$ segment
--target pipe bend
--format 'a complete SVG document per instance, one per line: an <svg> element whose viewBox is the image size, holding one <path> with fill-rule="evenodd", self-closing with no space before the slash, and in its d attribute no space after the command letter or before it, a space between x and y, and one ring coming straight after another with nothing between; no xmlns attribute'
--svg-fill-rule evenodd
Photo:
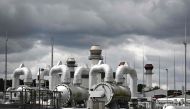
<svg viewBox="0 0 190 109"><path fill-rule="evenodd" d="M105 76L104 81L109 82L113 82L113 74L112 69L109 65L105 64L101 64L99 65L94 65L90 70L90 75L97 75L97 73L101 73L104 72L105 74Z"/></svg>
<svg viewBox="0 0 190 109"><path fill-rule="evenodd" d="M132 95L132 97L136 97L137 95L136 96L137 90L137 74L135 70L136 69L133 69L125 65L122 65L118 66L118 67L116 71L116 78L115 79L117 84L121 84L120 85L124 83L124 80L127 78L124 78L124 75L129 74L132 79L132 81L130 83L130 88Z"/></svg>
<svg viewBox="0 0 190 109"><path fill-rule="evenodd" d="M24 79L28 78L32 79L32 74L30 69L26 67L21 67L23 68L17 68L13 73L13 77L19 77L20 75L24 75Z"/></svg>
<svg viewBox="0 0 190 109"><path fill-rule="evenodd" d="M32 79L32 74L30 69L26 67L23 68L23 69L25 77L26 78Z"/></svg>
<svg viewBox="0 0 190 109"><path fill-rule="evenodd" d="M121 84L123 83L125 78L124 77L124 72L127 72L127 66L125 66L121 65L123 66L118 66L116 70L116 75L115 79L116 83Z"/></svg>
<svg viewBox="0 0 190 109"><path fill-rule="evenodd" d="M62 74L61 78L63 83L70 83L70 73L68 67L65 65L56 65L58 66L54 66L50 71L50 74L48 75L52 76L56 75L60 73Z"/></svg>
<svg viewBox="0 0 190 109"><path fill-rule="evenodd" d="M131 76L133 76L135 80L136 78L137 80L137 73L135 69L131 69L130 73L131 71Z"/></svg>
<svg viewBox="0 0 190 109"><path fill-rule="evenodd" d="M43 79L43 81L45 76L49 76L49 74L50 70L48 69L43 69L45 70L41 72L40 75L40 79ZM38 75L39 77L39 72Z"/></svg>
<svg viewBox="0 0 190 109"><path fill-rule="evenodd" d="M77 67L75 71L74 76L73 84L76 85L80 85L82 82L82 75L84 74L88 74L90 70L88 69L90 68L82 67Z"/></svg>
<svg viewBox="0 0 190 109"><path fill-rule="evenodd" d="M101 67L100 70L101 68L104 73L105 71L105 76L104 81L107 82L113 82L113 74L112 69L109 65L105 64L101 64L100 67Z"/></svg>
<svg viewBox="0 0 190 109"><path fill-rule="evenodd" d="M42 78L43 80L44 76L49 76L50 69L46 68L45 67L44 71L42 71L40 72L41 80ZM39 76L39 72L38 71L37 76Z"/></svg>
<svg viewBox="0 0 190 109"><path fill-rule="evenodd" d="M20 68L18 68L14 70L13 74L13 78L20 77L18 76L23 75L23 71L22 73Z"/></svg>
<svg viewBox="0 0 190 109"><path fill-rule="evenodd" d="M104 81L107 82L113 82L113 74L112 69L109 65L105 64L96 64L98 65L94 65L90 70L89 75L89 89L90 89L97 83L96 76L99 72L100 73L104 72L105 74L105 76Z"/></svg>
<svg viewBox="0 0 190 109"><path fill-rule="evenodd" d="M57 65L53 67L52 67L49 73L49 76L52 76L60 72L60 69L58 65Z"/></svg>
<svg viewBox="0 0 190 109"><path fill-rule="evenodd" d="M13 88L17 87L19 84L19 79L20 75L24 75L24 83L29 84L32 82L32 75L31 71L28 67L24 67L24 65L22 65L22 66L14 70L13 74L13 78L12 82Z"/></svg>
<svg viewBox="0 0 190 109"><path fill-rule="evenodd" d="M124 74L128 74L132 77L130 78L137 79L137 75L136 70L133 69L125 65L121 65L117 67L116 74L116 79L115 79L117 84L118 82L119 84L124 82L124 78L125 80L124 75Z"/></svg>
<svg viewBox="0 0 190 109"><path fill-rule="evenodd" d="M50 78L49 79L49 89L52 90L56 87L55 86L61 82L65 84L69 84L70 82L70 73L68 67L66 65L62 65L61 60L56 66L52 67L49 73ZM61 79L59 76L60 72L61 74Z"/></svg>
<svg viewBox="0 0 190 109"><path fill-rule="evenodd" d="M50 66L49 66L45 68L44 69L44 70L37 73L38 80L36 80L37 85L39 82L42 84L46 83L45 82L44 79L45 81L44 77L47 76L49 76L50 68ZM40 74L39 75L39 73L40 73ZM40 78L40 81L39 80Z"/></svg>
<svg viewBox="0 0 190 109"><path fill-rule="evenodd" d="M61 82L66 84L70 84L71 80L70 82L71 79L70 76L70 72L68 67L65 65L60 65L60 69L62 73L61 80Z"/></svg>

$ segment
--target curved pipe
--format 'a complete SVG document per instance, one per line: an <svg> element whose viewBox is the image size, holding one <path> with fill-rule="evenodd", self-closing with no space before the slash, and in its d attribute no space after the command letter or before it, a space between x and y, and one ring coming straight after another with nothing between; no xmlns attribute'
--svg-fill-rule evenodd
<svg viewBox="0 0 190 109"><path fill-rule="evenodd" d="M56 85L57 85L61 82L65 84L69 84L70 82L70 73L68 67L66 65L62 65L62 64L61 60L57 65L51 68L50 72L49 76L50 75L49 85L49 89L52 90L54 89ZM60 77L59 73L60 75L61 73L61 79Z"/></svg>
<svg viewBox="0 0 190 109"><path fill-rule="evenodd" d="M89 68L83 67L77 67L76 71L75 69L73 84L76 85L81 85L82 81L82 75L84 74L88 74L90 70Z"/></svg>
<svg viewBox="0 0 190 109"><path fill-rule="evenodd" d="M117 84L123 84L125 79L127 78L124 78L125 73L126 75L129 74L131 78L130 84L130 88L132 97L136 97L137 95L136 96L137 92L137 74L135 70L125 65L122 65L118 66L118 67L116 71L116 79L115 79Z"/></svg>
<svg viewBox="0 0 190 109"><path fill-rule="evenodd" d="M47 67L46 65L46 68L42 71L40 72L40 76L39 78L39 73L38 71L37 76L40 80L41 84L44 84L44 78L45 76L49 76L50 68L49 64ZM38 83L39 83L39 80L35 81Z"/></svg>
<svg viewBox="0 0 190 109"><path fill-rule="evenodd" d="M95 66L91 67L89 74L89 89L90 91L93 87L93 86L97 84L97 78L96 78L98 73L104 72L105 74L105 76L104 81L107 82L113 82L113 74L112 70L110 66L106 64L96 64L98 65L93 65Z"/></svg>
<svg viewBox="0 0 190 109"><path fill-rule="evenodd" d="M31 84L32 82L32 75L31 70L27 67L24 66L24 64L21 64L19 68L15 69L13 73L12 86L13 88L17 88L15 87L19 86L19 81L20 75L24 75L24 84L27 85Z"/></svg>

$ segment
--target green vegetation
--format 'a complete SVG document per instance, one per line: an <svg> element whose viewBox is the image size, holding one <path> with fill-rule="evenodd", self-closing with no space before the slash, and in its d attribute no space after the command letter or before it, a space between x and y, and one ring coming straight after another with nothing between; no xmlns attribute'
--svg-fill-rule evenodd
<svg viewBox="0 0 190 109"><path fill-rule="evenodd" d="M137 90L138 92L142 92L143 88L147 87L146 86L145 84L138 84L137 88L138 86Z"/></svg>

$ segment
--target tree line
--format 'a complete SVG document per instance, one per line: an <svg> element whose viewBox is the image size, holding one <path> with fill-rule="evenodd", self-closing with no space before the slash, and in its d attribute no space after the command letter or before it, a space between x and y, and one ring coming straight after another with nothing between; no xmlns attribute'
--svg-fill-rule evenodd
<svg viewBox="0 0 190 109"><path fill-rule="evenodd" d="M0 78L0 92L4 91L4 79L2 78ZM10 87L12 87L12 80L7 80L7 84L6 89ZM31 87L36 87L36 80L35 78L32 82ZM24 81L20 79L19 81L20 85L24 85ZM46 86L49 86L49 84L48 80L44 81L46 82Z"/></svg>

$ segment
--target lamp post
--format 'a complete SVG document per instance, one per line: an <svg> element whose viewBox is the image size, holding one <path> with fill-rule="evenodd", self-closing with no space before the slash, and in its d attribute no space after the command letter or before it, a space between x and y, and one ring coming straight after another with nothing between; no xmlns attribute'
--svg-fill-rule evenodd
<svg viewBox="0 0 190 109"><path fill-rule="evenodd" d="M166 75L167 79L167 105L168 103L168 69L166 67L165 71L166 69L167 77Z"/></svg>

